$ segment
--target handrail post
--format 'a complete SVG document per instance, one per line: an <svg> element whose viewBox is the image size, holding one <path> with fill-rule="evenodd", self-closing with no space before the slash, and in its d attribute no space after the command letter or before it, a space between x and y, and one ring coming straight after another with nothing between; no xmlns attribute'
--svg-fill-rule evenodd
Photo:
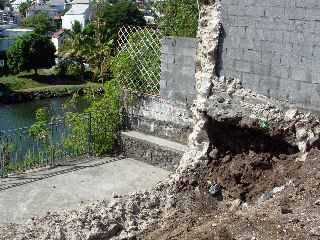
<svg viewBox="0 0 320 240"><path fill-rule="evenodd" d="M48 145L50 150L51 166L53 167L55 166L54 153L53 142L54 128L54 124L52 119L50 125L50 133L51 135L49 139L48 140Z"/></svg>
<svg viewBox="0 0 320 240"><path fill-rule="evenodd" d="M91 112L89 112L88 131L89 131L88 134L88 141L89 155L92 155L92 116Z"/></svg>
<svg viewBox="0 0 320 240"><path fill-rule="evenodd" d="M1 174L1 178L4 178L5 176L5 165L4 160L3 151L4 150L0 149L0 162Z"/></svg>

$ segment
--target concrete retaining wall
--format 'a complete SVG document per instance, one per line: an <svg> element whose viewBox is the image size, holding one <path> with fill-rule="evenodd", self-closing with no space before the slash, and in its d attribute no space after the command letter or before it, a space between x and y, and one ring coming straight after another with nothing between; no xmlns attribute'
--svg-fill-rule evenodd
<svg viewBox="0 0 320 240"><path fill-rule="evenodd" d="M184 152L177 151L157 145L143 140L130 137L124 134L121 134L121 139L123 148L122 150L125 156L129 158L137 159L137 160L145 162L151 165L165 169L169 171L174 171L179 164L179 162Z"/></svg>
<svg viewBox="0 0 320 240"><path fill-rule="evenodd" d="M174 141L182 143L187 143L188 137L192 130L192 125L193 121L192 117L192 113L188 104L177 101L166 99L160 97L152 96L142 96L138 98L137 103L134 107L128 110L128 119L124 123L125 127L129 129L134 129L140 132L144 132L144 133L173 140Z"/></svg>
<svg viewBox="0 0 320 240"><path fill-rule="evenodd" d="M225 34L222 59L223 61L223 67L221 75L236 77L240 79L245 87L253 89L260 93L273 97L287 100L291 103L303 108L318 110L320 109L320 33L320 1L310 0L222 0L223 12L223 22Z"/></svg>

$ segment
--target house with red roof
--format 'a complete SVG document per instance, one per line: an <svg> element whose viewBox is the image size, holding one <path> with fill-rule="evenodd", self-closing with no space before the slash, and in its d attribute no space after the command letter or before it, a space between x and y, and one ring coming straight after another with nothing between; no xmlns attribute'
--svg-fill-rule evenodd
<svg viewBox="0 0 320 240"><path fill-rule="evenodd" d="M52 34L51 40L56 48L56 53L58 53L66 38L65 29L61 29L56 32Z"/></svg>

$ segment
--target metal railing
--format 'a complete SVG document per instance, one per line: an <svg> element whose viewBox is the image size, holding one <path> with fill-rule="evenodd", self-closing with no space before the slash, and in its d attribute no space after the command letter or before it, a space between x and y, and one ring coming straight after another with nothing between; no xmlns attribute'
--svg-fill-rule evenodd
<svg viewBox="0 0 320 240"><path fill-rule="evenodd" d="M44 125L38 135L34 136L31 132L29 127L22 128L11 130L0 130L0 177L4 177L11 173L23 172L30 169L45 167L52 167L64 161L71 160L80 155L91 154L93 147L93 138L94 134L92 128L92 117L90 113L85 113L76 119L69 118L65 117L55 118L50 121L50 123ZM73 139L74 135L75 126L81 126L81 139ZM78 144L74 144L76 140ZM81 125L78 124L80 120Z"/></svg>

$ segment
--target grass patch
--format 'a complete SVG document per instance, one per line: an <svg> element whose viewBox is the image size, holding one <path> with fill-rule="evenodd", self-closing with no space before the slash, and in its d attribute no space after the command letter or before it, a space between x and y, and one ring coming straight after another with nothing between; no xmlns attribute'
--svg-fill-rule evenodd
<svg viewBox="0 0 320 240"><path fill-rule="evenodd" d="M36 75L32 72L22 72L16 75L9 75L0 77L0 84L1 88L7 89L9 91L29 92L38 91L64 91L66 90L75 91L80 88L85 87L97 87L101 85L99 84L90 82L87 80L82 80L78 77L69 76L61 77L56 75L52 69L39 69L39 75Z"/></svg>
<svg viewBox="0 0 320 240"><path fill-rule="evenodd" d="M102 84L96 83L91 83L90 82L86 83L77 85L46 85L39 87L28 88L16 90L16 92L23 92L27 93L36 92L50 92L61 93L68 92L73 93L81 89L86 88L98 88L103 86Z"/></svg>

